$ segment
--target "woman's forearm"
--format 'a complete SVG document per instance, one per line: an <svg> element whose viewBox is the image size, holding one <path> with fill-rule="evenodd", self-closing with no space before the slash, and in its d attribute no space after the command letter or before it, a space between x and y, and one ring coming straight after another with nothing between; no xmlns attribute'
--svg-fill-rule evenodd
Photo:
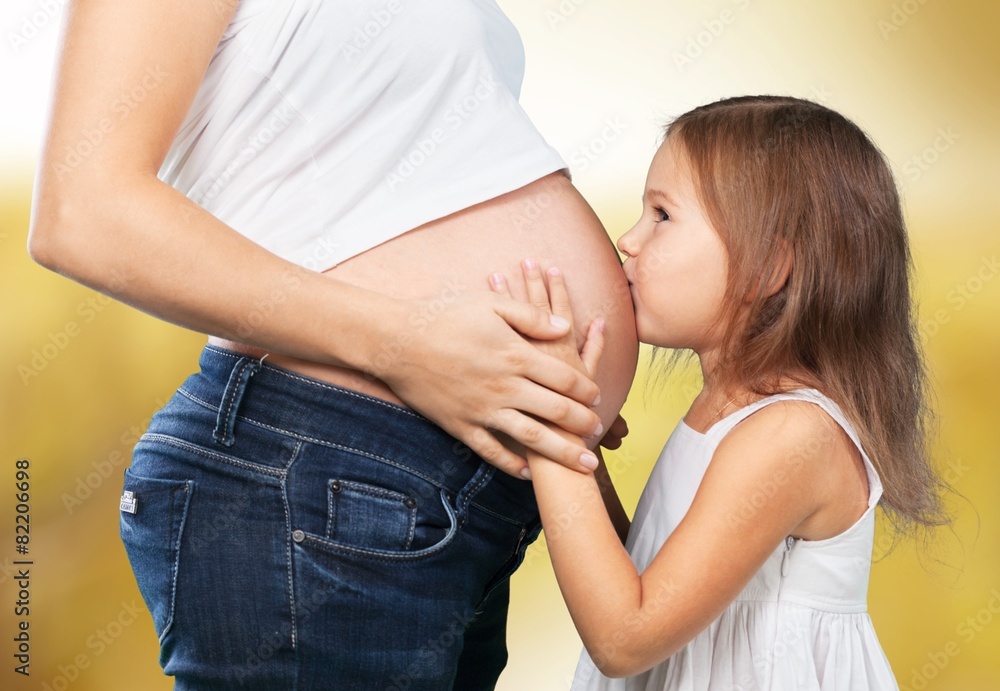
<svg viewBox="0 0 1000 691"><path fill-rule="evenodd" d="M155 316L187 328L312 361L348 367L382 379L407 403L509 474L517 474L524 463L486 431L494 428L581 471L580 450L519 410L540 416L582 434L589 434L600 419L587 407L598 393L595 384L569 366L532 348L512 327L539 338L557 336L569 327L552 325L547 313L485 291L463 295L436 319L433 329L414 327L412 317L424 307L422 302L396 299L297 266L264 250L152 175L135 173L109 174L106 168L94 175L102 184L74 181L63 186L39 173L28 248L37 262ZM550 395L549 388L577 400L554 416ZM398 345L387 358L385 344Z"/></svg>
<svg viewBox="0 0 1000 691"><path fill-rule="evenodd" d="M319 362L367 370L371 368L367 355L376 351L384 330L404 318L406 303L332 279L279 258L244 237L173 188L151 176L131 174L92 190L60 186L40 176L28 247L36 262L155 316L193 330Z"/></svg>
<svg viewBox="0 0 1000 691"><path fill-rule="evenodd" d="M41 264L158 317L195 330L322 361L363 367L378 325L365 318L365 310L394 317L392 300L325 280L264 251L156 177L193 101L237 4L182 2L165 5L149 0L79 0L67 15L61 33L45 140L36 175L29 240L29 253ZM122 92L142 86L144 99L120 112ZM337 304L336 311L322 305Z"/></svg>

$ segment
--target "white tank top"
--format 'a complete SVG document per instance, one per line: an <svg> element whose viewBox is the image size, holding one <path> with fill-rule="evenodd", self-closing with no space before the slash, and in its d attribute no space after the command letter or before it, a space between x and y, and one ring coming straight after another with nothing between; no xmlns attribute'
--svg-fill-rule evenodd
<svg viewBox="0 0 1000 691"><path fill-rule="evenodd" d="M850 527L834 537L812 541L787 537L724 612L677 653L644 673L624 679L611 679L602 675L585 649L582 654L571 690L577 691L891 691L899 688L866 609L875 527L875 510L883 492L881 481L853 425L835 402L817 390L805 388L765 397L728 415L701 434L680 421L664 447L638 503L625 546L640 573L647 568L688 511L718 445L739 422L765 406L784 400L808 401L820 407L841 426L859 450L869 481L868 510ZM729 520L753 522L756 508L746 503L731 508Z"/></svg>
<svg viewBox="0 0 1000 691"><path fill-rule="evenodd" d="M257 244L299 265L319 272L420 225L513 190L567 166L557 151L547 144L518 103L524 68L524 50L518 33L493 0L241 0L215 52L194 101L157 176Z"/></svg>

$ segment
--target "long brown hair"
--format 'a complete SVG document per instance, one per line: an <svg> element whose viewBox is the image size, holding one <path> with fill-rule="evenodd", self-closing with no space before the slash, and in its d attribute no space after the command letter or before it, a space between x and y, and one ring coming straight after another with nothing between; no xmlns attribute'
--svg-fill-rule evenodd
<svg viewBox="0 0 1000 691"><path fill-rule="evenodd" d="M884 485L882 508L899 531L948 523L939 493L943 485L928 455L928 435L931 419L926 375L910 292L911 256L899 198L891 170L879 149L855 123L822 105L791 97L749 96L727 99L696 108L670 123L665 137L679 144L689 160L701 203L729 254L728 317L741 325L726 335L720 356L719 381L724 387L741 386L762 395L777 393L777 376L793 373L797 381L822 391L837 403L854 426ZM761 277L768 277L788 247L793 251L792 270L785 285L772 296L760 289Z"/></svg>

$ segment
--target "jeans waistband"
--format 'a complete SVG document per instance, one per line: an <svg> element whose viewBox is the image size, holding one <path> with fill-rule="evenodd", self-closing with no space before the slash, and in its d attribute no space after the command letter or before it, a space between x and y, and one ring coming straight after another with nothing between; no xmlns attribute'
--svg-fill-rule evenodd
<svg viewBox="0 0 1000 691"><path fill-rule="evenodd" d="M457 492L483 466L484 461L466 445L417 412L387 401L325 382L213 345L206 345L200 356L200 374L187 379L182 390L219 411L213 437L224 445L232 443L237 419L308 442L344 446L415 473L447 490ZM538 519L532 483L511 477L496 469L489 481L490 491L479 492L474 503L525 525Z"/></svg>

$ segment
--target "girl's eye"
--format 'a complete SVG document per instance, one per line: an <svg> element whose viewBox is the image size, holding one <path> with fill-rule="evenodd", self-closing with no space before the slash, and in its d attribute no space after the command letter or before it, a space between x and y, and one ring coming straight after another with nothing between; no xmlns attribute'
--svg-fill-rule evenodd
<svg viewBox="0 0 1000 691"><path fill-rule="evenodd" d="M663 209L658 207L653 207L654 215L656 222L660 222L669 221L670 217L668 213Z"/></svg>

